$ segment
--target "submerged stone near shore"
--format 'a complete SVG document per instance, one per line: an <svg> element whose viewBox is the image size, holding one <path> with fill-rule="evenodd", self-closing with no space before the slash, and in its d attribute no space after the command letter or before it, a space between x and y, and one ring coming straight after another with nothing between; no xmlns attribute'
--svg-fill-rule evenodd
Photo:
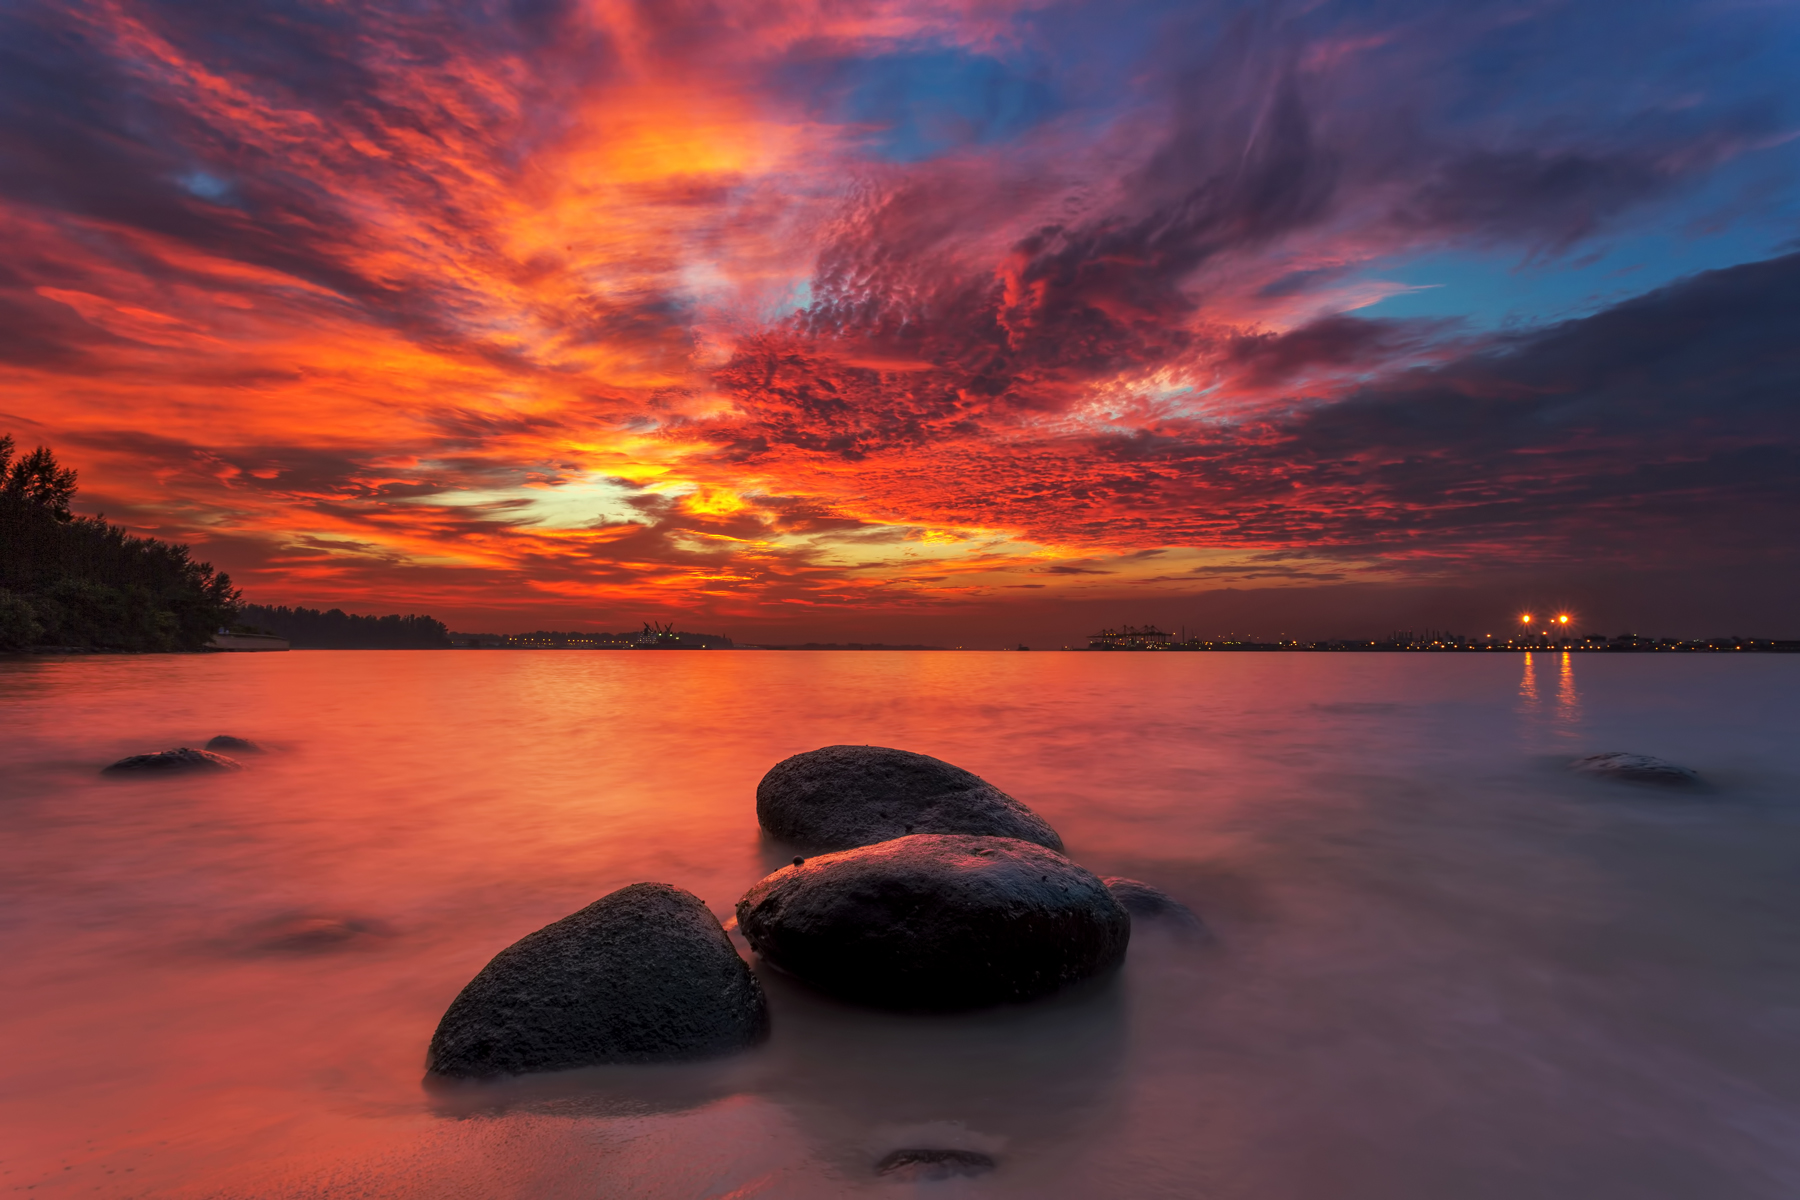
<svg viewBox="0 0 1800 1200"><path fill-rule="evenodd" d="M809 848L831 851L863 846L912 834L963 834L1014 838L1061 851L1064 845L1054 828L1026 806L969 771L930 756L884 747L837 745L793 756L772 767L757 787L757 814L760 825L773 836Z"/></svg>
<svg viewBox="0 0 1800 1200"><path fill-rule="evenodd" d="M206 751L241 753L263 753L263 746L251 740L230 735L216 735L207 742L205 747Z"/></svg>
<svg viewBox="0 0 1800 1200"><path fill-rule="evenodd" d="M1698 783L1698 774L1692 770L1653 756L1619 752L1611 752L1586 757L1572 762L1569 767L1577 772L1637 782L1682 785Z"/></svg>
<svg viewBox="0 0 1800 1200"><path fill-rule="evenodd" d="M155 753L132 755L117 761L103 769L103 773L112 774L197 772L233 771L242 770L243 766L230 757L209 751L183 747Z"/></svg>
<svg viewBox="0 0 1800 1200"><path fill-rule="evenodd" d="M453 1000L432 1038L427 1057L427 1072L442 1077L470 1079L608 1064L680 1061L719 1056L747 1047L764 1037L768 1023L763 991L717 921L697 896L664 883L636 883L615 892L503 949Z"/></svg>
<svg viewBox="0 0 1800 1200"><path fill-rule="evenodd" d="M1141 881L1124 877L1110 876L1101 879L1114 898L1134 919L1161 920L1172 926L1194 930L1204 929L1204 925L1192 910L1163 891Z"/></svg>
<svg viewBox="0 0 1800 1200"><path fill-rule="evenodd" d="M886 1008L956 1010L1034 999L1108 970L1123 959L1132 920L1099 879L1052 850L1016 839L959 835L914 835L817 857L780 869L753 886L737 906L739 929L765 961L838 998Z"/></svg>
<svg viewBox="0 0 1800 1200"><path fill-rule="evenodd" d="M959 1149L905 1148L888 1153L875 1166L878 1175L906 1183L939 1182L953 1178L977 1176L994 1170L997 1164L991 1156L975 1151Z"/></svg>

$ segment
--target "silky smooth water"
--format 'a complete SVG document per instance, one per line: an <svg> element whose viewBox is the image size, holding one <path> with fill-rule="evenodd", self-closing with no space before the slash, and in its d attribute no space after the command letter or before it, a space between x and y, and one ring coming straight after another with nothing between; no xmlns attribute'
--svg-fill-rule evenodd
<svg viewBox="0 0 1800 1200"><path fill-rule="evenodd" d="M1424 1200L1800 1196L1800 657L1714 655L298 652L290 654L15 660L0 666L0 1192L41 1196L412 1197L797 1197L863 1195ZM840 1007L765 971L774 1029L765 1047L712 1065L582 1071L444 1095L421 1087L423 1051L441 1010L487 958L518 937L634 880L663 880L694 891L724 920L743 889L792 852L760 841L752 802L757 778L780 757L830 743L880 743L938 755L977 772L1045 814L1079 863L1161 885L1204 917L1205 937L1140 922L1119 976L1039 1005L956 1017L895 1016ZM216 732L252 737L271 748L237 775L175 780L103 779L97 769L127 753L202 743ZM1660 754L1702 771L1708 786L1689 794L1572 776L1569 758L1610 749ZM909 1146L982 1149L1000 1164L981 1178L900 1184L874 1174L882 1154Z"/></svg>

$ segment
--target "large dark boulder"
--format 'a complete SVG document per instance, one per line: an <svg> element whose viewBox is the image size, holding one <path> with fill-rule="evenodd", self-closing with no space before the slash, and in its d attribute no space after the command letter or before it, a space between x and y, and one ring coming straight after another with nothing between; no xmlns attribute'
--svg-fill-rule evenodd
<svg viewBox="0 0 1800 1200"><path fill-rule="evenodd" d="M968 771L927 755L883 747L838 745L792 756L773 766L757 787L757 813L760 826L777 838L816 850L833 851L872 844L911 834L964 834L1014 838L1062 851L1064 845L1055 830L1028 807Z"/></svg>
<svg viewBox="0 0 1800 1200"><path fill-rule="evenodd" d="M800 861L777 871L753 886L737 906L739 928L762 959L829 994L854 1002L895 1009L968 1009L1039 997L1112 968L1123 958L1130 935L1130 917L1098 878L1051 850L1017 839L934 834L914 835Z"/></svg>
<svg viewBox="0 0 1800 1200"><path fill-rule="evenodd" d="M184 747L155 753L132 755L117 761L103 769L104 774L146 774L231 771L242 770L242 764L227 756L209 751Z"/></svg>
<svg viewBox="0 0 1800 1200"><path fill-rule="evenodd" d="M576 913L536 931L503 950L462 990L446 1011L429 1045L426 1069L435 1076L481 1078L616 1063L668 1062L713 1057L748 1047L765 1035L767 1020L763 991L715 918L696 896L663 883L639 883L615 891Z"/></svg>
<svg viewBox="0 0 1800 1200"><path fill-rule="evenodd" d="M1580 773L1602 777L1636 782L1683 786L1698 783L1698 775L1690 769L1653 756L1621 752L1610 752L1586 757L1570 763L1570 769Z"/></svg>

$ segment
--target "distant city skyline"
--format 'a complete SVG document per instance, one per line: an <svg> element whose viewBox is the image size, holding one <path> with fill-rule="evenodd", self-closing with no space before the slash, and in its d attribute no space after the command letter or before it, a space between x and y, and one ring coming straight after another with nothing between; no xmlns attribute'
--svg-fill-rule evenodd
<svg viewBox="0 0 1800 1200"><path fill-rule="evenodd" d="M1317 640L1426 627L1497 633L1524 608L1566 605L1585 633L1800 636L1800 137L1800 8L1687 0L1664 5L1089 3L724 4L708 9L602 1L412 9L31 0L0 14L0 220L10 251L0 275L0 429L81 471L78 509L193 548L261 604L431 614L456 629L622 629L655 619L753 641L1059 645L1121 621Z"/></svg>

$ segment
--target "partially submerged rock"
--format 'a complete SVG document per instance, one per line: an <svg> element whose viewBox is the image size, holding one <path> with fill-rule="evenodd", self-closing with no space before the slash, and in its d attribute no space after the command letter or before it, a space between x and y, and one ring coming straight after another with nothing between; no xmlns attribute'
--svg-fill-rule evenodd
<svg viewBox="0 0 1800 1200"><path fill-rule="evenodd" d="M262 745L251 740L230 735L216 735L207 742L205 747L206 751L241 753L264 753Z"/></svg>
<svg viewBox="0 0 1800 1200"><path fill-rule="evenodd" d="M753 886L737 907L739 929L765 961L838 998L887 1008L952 1010L1034 999L1108 970L1122 960L1130 935L1130 917L1098 878L1051 850L1017 839L955 835L915 835L808 859L782 868Z"/></svg>
<svg viewBox="0 0 1800 1200"><path fill-rule="evenodd" d="M155 753L132 755L117 761L102 770L107 774L205 772L243 770L242 764L227 756L209 751L183 747Z"/></svg>
<svg viewBox="0 0 1800 1200"><path fill-rule="evenodd" d="M615 1063L669 1062L714 1057L747 1047L763 1037L768 1021L762 990L714 917L696 896L663 883L639 883L617 890L583 909L528 935L499 953L452 1001L429 1044L427 1071L449 1078L483 1078Z"/></svg>
<svg viewBox="0 0 1800 1200"><path fill-rule="evenodd" d="M352 916L297 913L272 918L243 927L236 948L243 954L290 954L303 955L327 953L391 936L392 932L384 922L371 918Z"/></svg>
<svg viewBox="0 0 1800 1200"><path fill-rule="evenodd" d="M991 1171L998 1165L992 1157L981 1152L961 1149L906 1148L887 1153L876 1165L876 1174L903 1182L936 1182L958 1177L972 1177Z"/></svg>
<svg viewBox="0 0 1800 1200"><path fill-rule="evenodd" d="M1697 773L1690 769L1653 756L1619 752L1611 752L1586 757L1572 762L1569 767L1577 772L1630 781L1665 784L1686 785L1699 782Z"/></svg>
<svg viewBox="0 0 1800 1200"><path fill-rule="evenodd" d="M883 747L838 745L792 756L772 767L756 788L759 824L774 837L806 847L829 851L868 845L912 834L964 834L1012 838L1062 851L1064 845L1055 830L1028 807L968 771L927 755Z"/></svg>
<svg viewBox="0 0 1800 1200"><path fill-rule="evenodd" d="M1192 910L1166 893L1144 882L1124 877L1108 876L1101 879L1116 901L1136 920L1140 919L1166 922L1172 926L1194 930L1204 929L1203 924Z"/></svg>

